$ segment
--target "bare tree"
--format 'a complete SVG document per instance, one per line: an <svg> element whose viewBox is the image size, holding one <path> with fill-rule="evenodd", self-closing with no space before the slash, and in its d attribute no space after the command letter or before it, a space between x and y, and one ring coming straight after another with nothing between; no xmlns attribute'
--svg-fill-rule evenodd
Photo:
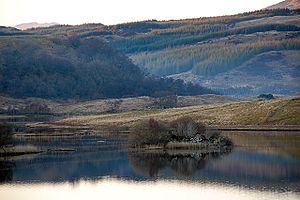
<svg viewBox="0 0 300 200"><path fill-rule="evenodd" d="M173 131L172 135L178 139L190 138L196 135L197 134L204 134L205 130L206 129L204 124L195 122L191 117L182 117L170 123L173 130Z"/></svg>

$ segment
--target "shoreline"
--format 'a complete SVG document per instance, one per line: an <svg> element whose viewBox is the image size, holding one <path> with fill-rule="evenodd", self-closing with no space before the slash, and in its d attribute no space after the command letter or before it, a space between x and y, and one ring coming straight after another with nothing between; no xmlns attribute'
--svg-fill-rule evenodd
<svg viewBox="0 0 300 200"><path fill-rule="evenodd" d="M52 127L51 126L47 127L48 131L44 133L38 130L34 130L38 132L18 132L14 133L14 137L73 137L83 135L89 135L114 134L116 133L124 135L128 135L130 132L126 127L124 128L120 127L120 129L116 130L111 130L107 127L103 126L104 127L98 126L100 127L93 127L82 129L76 126L72 127ZM246 127L236 126L237 127L231 126L233 127L219 127L221 128L216 127L216 129L222 132L248 132L259 133L263 132L270 133L274 133L278 132L278 134L294 134L299 133L300 135L300 126L295 126L291 127L287 126L274 127L274 126L251 127L245 126ZM71 131L76 131L81 131L78 133L74 133ZM42 126L43 129L46 126Z"/></svg>
<svg viewBox="0 0 300 200"><path fill-rule="evenodd" d="M223 131L258 131L256 132L262 131L266 131L273 132L271 131L282 132L299 132L300 134L300 126L294 127L296 126L291 127L287 126L277 127L272 126L268 127L269 126L253 127L242 127L238 126L236 127L222 127L218 128L218 130Z"/></svg>

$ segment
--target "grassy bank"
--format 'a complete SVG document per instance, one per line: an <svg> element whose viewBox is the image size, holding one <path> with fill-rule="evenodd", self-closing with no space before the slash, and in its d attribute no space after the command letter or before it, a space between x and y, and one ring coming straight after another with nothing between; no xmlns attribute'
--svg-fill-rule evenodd
<svg viewBox="0 0 300 200"><path fill-rule="evenodd" d="M101 129L117 127L128 128L134 124L142 120L151 118L158 119L162 121L169 122L183 116L189 116L197 122L203 122L208 125L223 127L252 126L300 126L300 96L290 97L266 101L258 101L236 102L216 104L203 105L180 108L164 109L150 109L112 114L96 115L73 117L51 123L37 124L33 124L33 126L77 127L82 126Z"/></svg>
<svg viewBox="0 0 300 200"><path fill-rule="evenodd" d="M4 114L33 114L31 113L39 114L43 113L41 109L35 107L41 107L41 105L47 108L47 114L60 115L98 115L108 113L114 113L134 111L135 110L152 109L161 107L159 98L148 97L146 96L128 98L112 99L102 99L86 101L66 100L49 100L37 98L16 99L0 95L0 112ZM176 105L173 106L178 107L182 107L198 105L203 105L221 103L225 103L237 101L238 100L227 96L216 95L212 94L206 94L208 95L188 96L178 96Z"/></svg>

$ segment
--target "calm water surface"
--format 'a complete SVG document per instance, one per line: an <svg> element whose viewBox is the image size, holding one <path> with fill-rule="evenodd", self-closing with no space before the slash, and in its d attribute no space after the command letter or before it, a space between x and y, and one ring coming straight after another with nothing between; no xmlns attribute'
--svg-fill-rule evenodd
<svg viewBox="0 0 300 200"><path fill-rule="evenodd" d="M232 152L221 154L204 154L200 152L190 152L186 151L176 152L136 152L128 151L126 147L126 138L113 136L99 136L91 134L63 137L20 137L16 138L16 144L22 146L32 146L42 150L62 148L74 149L76 151L62 152L49 151L44 153L4 158L0 159L0 199L64 199L68 197L75 199L97 199L101 198L110 199L226 199L300 199L300 133L290 133L238 132L223 132L233 139L236 145Z"/></svg>

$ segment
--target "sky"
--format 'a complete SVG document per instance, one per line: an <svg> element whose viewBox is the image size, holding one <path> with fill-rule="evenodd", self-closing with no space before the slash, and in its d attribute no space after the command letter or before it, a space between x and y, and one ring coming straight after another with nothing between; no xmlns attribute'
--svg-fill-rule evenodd
<svg viewBox="0 0 300 200"><path fill-rule="evenodd" d="M250 11L258 10L279 2L283 0L0 0L0 25L5 26L14 26L18 24L30 22L37 22L41 23L50 22L56 22L62 24L69 24L73 25L87 23L102 23L106 25L110 25L127 22L139 21L152 19L161 20L195 18L209 16L216 16L234 14Z"/></svg>

